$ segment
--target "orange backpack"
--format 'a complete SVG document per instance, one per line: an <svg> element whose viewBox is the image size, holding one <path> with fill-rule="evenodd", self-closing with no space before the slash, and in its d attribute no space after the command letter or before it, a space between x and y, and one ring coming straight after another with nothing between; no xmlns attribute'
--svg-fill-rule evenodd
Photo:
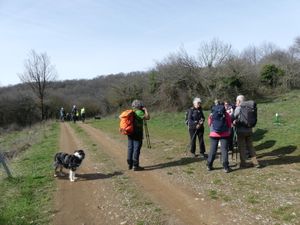
<svg viewBox="0 0 300 225"><path fill-rule="evenodd" d="M119 130L121 134L128 135L132 134L134 130L134 111L132 110L124 110L119 117L120 119L120 126Z"/></svg>

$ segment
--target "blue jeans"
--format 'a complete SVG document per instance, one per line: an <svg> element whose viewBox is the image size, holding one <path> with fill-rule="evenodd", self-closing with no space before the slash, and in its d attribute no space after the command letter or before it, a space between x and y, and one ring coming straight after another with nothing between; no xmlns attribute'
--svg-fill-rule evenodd
<svg viewBox="0 0 300 225"><path fill-rule="evenodd" d="M221 152L222 156L223 164L224 169L228 169L229 168L228 155L228 137L216 138L210 137L211 143L210 150L207 162L207 166L211 167L213 166L213 162L215 159L217 151L218 144L219 140L221 144Z"/></svg>
<svg viewBox="0 0 300 225"><path fill-rule="evenodd" d="M128 165L136 167L140 166L139 165L139 160L140 152L142 145L142 139L133 139L132 137L128 136L128 155L127 159Z"/></svg>

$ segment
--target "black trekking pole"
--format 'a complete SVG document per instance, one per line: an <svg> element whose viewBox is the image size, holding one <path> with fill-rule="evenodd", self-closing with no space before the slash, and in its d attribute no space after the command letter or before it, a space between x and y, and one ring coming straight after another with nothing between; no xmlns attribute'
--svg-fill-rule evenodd
<svg viewBox="0 0 300 225"><path fill-rule="evenodd" d="M233 127L234 136L233 137L233 147L235 155L235 160L237 164L238 157L238 153L237 138L237 131L236 127ZM232 157L233 159L233 154Z"/></svg>
<svg viewBox="0 0 300 225"><path fill-rule="evenodd" d="M197 128L192 137L192 138L187 146L185 151L185 155L187 156L192 144L192 143L196 136L198 130Z"/></svg>
<svg viewBox="0 0 300 225"><path fill-rule="evenodd" d="M150 140L149 132L146 120L144 120L145 133L146 137L147 144L147 148L151 149L151 145Z"/></svg>

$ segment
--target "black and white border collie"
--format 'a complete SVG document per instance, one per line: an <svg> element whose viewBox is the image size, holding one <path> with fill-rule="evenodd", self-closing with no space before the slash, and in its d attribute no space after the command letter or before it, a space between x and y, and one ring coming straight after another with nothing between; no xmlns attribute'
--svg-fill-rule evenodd
<svg viewBox="0 0 300 225"><path fill-rule="evenodd" d="M57 177L58 175L62 176L63 174L62 172L63 168L69 169L69 178L71 182L74 182L76 178L75 177L75 173L76 169L80 166L84 158L85 158L85 154L83 150L77 150L73 153L75 154L71 154L60 152L56 153L54 157L54 165L55 171L54 176ZM57 174L57 170L59 169L59 174Z"/></svg>

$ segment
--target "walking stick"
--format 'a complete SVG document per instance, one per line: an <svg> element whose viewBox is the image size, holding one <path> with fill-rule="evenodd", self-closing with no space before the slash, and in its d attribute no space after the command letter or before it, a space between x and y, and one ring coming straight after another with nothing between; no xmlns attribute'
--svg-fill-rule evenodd
<svg viewBox="0 0 300 225"><path fill-rule="evenodd" d="M147 143L147 148L151 149L151 145L150 140L149 132L146 120L144 120L144 124L145 132Z"/></svg>
<svg viewBox="0 0 300 225"><path fill-rule="evenodd" d="M237 164L238 155L238 151L237 140L237 132L236 127L233 127L234 134L233 139L233 147L235 154L235 160ZM233 159L233 154L232 157Z"/></svg>
<svg viewBox="0 0 300 225"><path fill-rule="evenodd" d="M187 157L188 153L188 152L192 144L192 143L196 136L198 130L197 128L194 134L193 134L192 138L188 144L185 151L185 154Z"/></svg>

